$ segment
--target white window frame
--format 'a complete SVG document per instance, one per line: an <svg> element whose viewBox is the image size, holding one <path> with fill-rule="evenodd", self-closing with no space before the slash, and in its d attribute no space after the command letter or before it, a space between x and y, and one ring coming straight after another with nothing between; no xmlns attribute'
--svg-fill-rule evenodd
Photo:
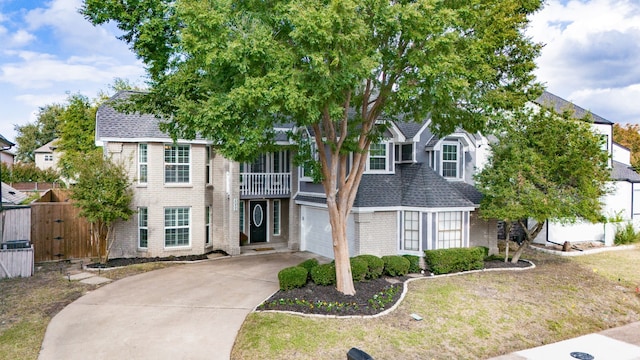
<svg viewBox="0 0 640 360"><path fill-rule="evenodd" d="M182 185L191 183L191 146L188 144L165 144L163 157L164 161L164 173L163 173L165 185ZM179 169L171 170L172 174L175 170L175 181L168 181L167 176L170 166L182 167L186 167L188 177L187 181L179 181L178 177ZM183 151L186 147L188 157L187 162L181 161L179 153L182 149ZM168 155L171 157L175 157L175 159L168 158L171 160L176 160L174 161L168 161L167 151L173 151L175 152L174 156Z"/></svg>
<svg viewBox="0 0 640 360"><path fill-rule="evenodd" d="M148 180L148 144L144 143L140 143L138 146L138 184L147 184ZM143 174L144 172L144 178Z"/></svg>
<svg viewBox="0 0 640 360"><path fill-rule="evenodd" d="M305 173L305 169L304 165L299 166L300 171L299 175L300 181L308 182L312 182L313 178ZM318 161L319 155L317 149L317 145L314 138L311 138L309 142L311 149L312 154L313 152L313 160Z"/></svg>
<svg viewBox="0 0 640 360"><path fill-rule="evenodd" d="M187 248L191 246L191 238L192 234L191 227L192 222L191 219L191 207L164 207L164 248L166 249ZM167 244L167 231L172 229L180 230L183 229L187 229L187 244L178 244L178 240L176 236L175 244ZM175 218L175 223L167 225L167 218L170 212L176 211ZM180 220L179 214L182 210L183 214L185 210L187 214L186 220L187 224L180 224L181 218Z"/></svg>
<svg viewBox="0 0 640 360"><path fill-rule="evenodd" d="M277 236L281 235L281 201L278 199L274 199L276 200L273 200L273 236Z"/></svg>
<svg viewBox="0 0 640 360"><path fill-rule="evenodd" d="M446 141L442 143L440 154L440 172L441 176L447 179L461 179L463 176L461 169L461 145L459 142L451 141ZM453 160L445 160L445 147L449 147L447 146L451 146L455 147L455 153L456 157L455 161ZM455 176L449 176L445 175L444 163L446 163L450 164L455 163Z"/></svg>
<svg viewBox="0 0 640 360"><path fill-rule="evenodd" d="M422 249L422 212L415 210L402 210L401 236L400 243L400 248L403 252L412 253L420 253ZM407 236L408 231L414 232L417 236L417 249L410 248L409 250L406 246ZM409 214L418 216L416 220L411 219L412 223L416 221L418 222L412 225L417 226L417 229L407 229L407 215Z"/></svg>
<svg viewBox="0 0 640 360"><path fill-rule="evenodd" d="M445 212L438 212L436 222L437 229L436 232L436 248L438 249L459 248L464 247L465 243L464 224L465 219L463 211L447 211ZM451 237L451 235L457 232L459 233L459 240ZM455 214L460 218L454 219L448 218L448 215L452 215ZM459 228L453 228L452 224L459 221Z"/></svg>
<svg viewBox="0 0 640 360"><path fill-rule="evenodd" d="M205 245L210 245L212 241L211 240L211 222L212 210L212 206L206 206L205 209Z"/></svg>
<svg viewBox="0 0 640 360"><path fill-rule="evenodd" d="M207 185L211 185L213 181L213 176L211 163L212 155L212 147L208 145L205 148L206 155L205 166L205 182Z"/></svg>
<svg viewBox="0 0 640 360"><path fill-rule="evenodd" d="M369 151L367 154L366 167L365 171L369 173L386 173L390 172L390 156L389 158L390 150L390 143L387 141L382 141L378 143L371 143ZM384 169L371 169L371 159L384 159L384 163L385 165ZM375 145L380 145L384 146L384 155L371 155L371 147Z"/></svg>
<svg viewBox="0 0 640 360"><path fill-rule="evenodd" d="M394 159L395 163L414 163L415 161L415 143L411 142L409 143L395 143L394 146ZM411 159L404 159L402 158L403 152L403 148L406 146L411 146Z"/></svg>
<svg viewBox="0 0 640 360"><path fill-rule="evenodd" d="M149 234L148 227L148 207L138 207L138 240L137 244L139 249L148 249L148 232ZM142 236L143 230L146 235L144 240L146 243L146 245L142 247Z"/></svg>

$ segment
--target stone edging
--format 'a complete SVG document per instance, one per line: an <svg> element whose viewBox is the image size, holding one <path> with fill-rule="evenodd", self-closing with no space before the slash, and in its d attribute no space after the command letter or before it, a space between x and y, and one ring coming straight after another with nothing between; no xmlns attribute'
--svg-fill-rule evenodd
<svg viewBox="0 0 640 360"><path fill-rule="evenodd" d="M536 265L532 262L528 260L521 260L529 263L532 266L521 268L494 268L468 271L439 275L425 276L407 279L403 284L403 290L399 298L393 306L386 310L377 314L371 315L349 315L345 316L335 315L313 314L308 314L290 311L274 310L264 310L258 311L265 313L281 313L300 316L302 317L317 318L349 319L370 319L384 316L396 310L404 299L408 291L408 283L418 280L431 279L446 277L457 276L475 273L502 271L519 271L535 269ZM257 312L258 306L275 294L275 292L255 307L253 308L252 312Z"/></svg>

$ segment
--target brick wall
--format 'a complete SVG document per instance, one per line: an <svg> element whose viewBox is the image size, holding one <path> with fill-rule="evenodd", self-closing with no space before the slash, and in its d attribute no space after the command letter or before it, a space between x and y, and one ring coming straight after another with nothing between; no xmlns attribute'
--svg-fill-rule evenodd
<svg viewBox="0 0 640 360"><path fill-rule="evenodd" d="M357 254L350 254L353 256L363 254L370 254L378 256L389 255L396 255L398 252L397 243L397 212L393 211L381 211L383 212L363 213L358 213L354 214L355 228L355 237Z"/></svg>

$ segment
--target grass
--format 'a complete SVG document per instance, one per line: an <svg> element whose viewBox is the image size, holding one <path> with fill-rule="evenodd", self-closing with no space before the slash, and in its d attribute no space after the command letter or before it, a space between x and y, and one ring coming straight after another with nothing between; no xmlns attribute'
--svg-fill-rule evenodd
<svg viewBox="0 0 640 360"><path fill-rule="evenodd" d="M568 259L531 251L524 256L538 264L536 269L519 272L490 272L415 281L409 284L409 293L400 306L391 314L376 319L320 319L273 313L251 313L238 334L231 359L254 359L267 358L290 359L343 359L350 347L358 347L376 359L418 358L423 359L471 359L486 358L582 335L640 320L640 298L631 287L640 275L634 268L640 261L640 250L627 250ZM423 321L415 321L410 316L414 312L423 317Z"/></svg>
<svg viewBox="0 0 640 360"><path fill-rule="evenodd" d="M25 278L0 279L0 359L37 359L47 326L52 317L67 305L87 292L98 287L74 281L68 281L66 274L67 269L59 263L38 264L34 277ZM124 268L101 272L101 276L110 278L114 280L159 268L177 265L168 263L148 263L129 266Z"/></svg>

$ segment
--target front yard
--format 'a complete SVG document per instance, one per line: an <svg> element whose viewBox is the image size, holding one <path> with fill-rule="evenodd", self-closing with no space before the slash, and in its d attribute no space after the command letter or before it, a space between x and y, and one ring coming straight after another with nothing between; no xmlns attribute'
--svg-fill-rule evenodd
<svg viewBox="0 0 640 360"><path fill-rule="evenodd" d="M537 269L514 272L490 272L415 281L409 284L410 291L398 309L389 315L373 319L331 319L311 318L275 313L253 313L246 319L233 348L232 359L344 359L350 347L357 347L365 351L375 359L482 359L562 340L640 320L640 298L634 290L640 283L640 272L636 266L640 261L640 248L585 256L571 259L530 251L523 256L536 262ZM414 312L423 317L423 321L415 321L410 317Z"/></svg>

